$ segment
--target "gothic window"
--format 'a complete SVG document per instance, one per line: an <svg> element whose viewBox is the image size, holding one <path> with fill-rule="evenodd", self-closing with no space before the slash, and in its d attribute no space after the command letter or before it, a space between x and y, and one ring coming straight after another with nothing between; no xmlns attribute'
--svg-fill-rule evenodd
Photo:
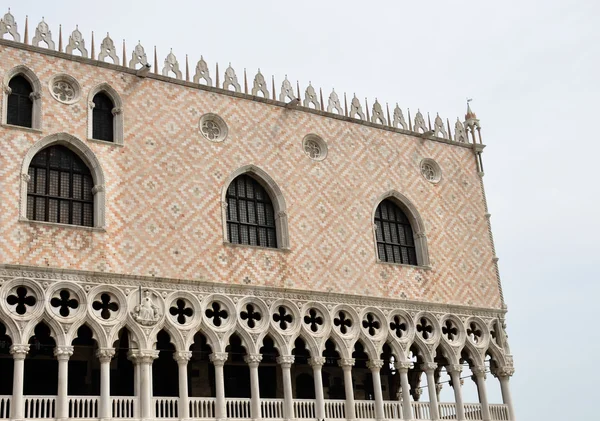
<svg viewBox="0 0 600 421"><path fill-rule="evenodd" d="M94 105L93 110L93 131L92 138L98 140L102 140L112 142L114 141L114 118L113 114L114 104L110 97L105 92L99 92L94 96L93 101Z"/></svg>
<svg viewBox="0 0 600 421"><path fill-rule="evenodd" d="M93 210L94 202L92 190L94 186L92 176L88 167L74 152L62 145L55 145L46 148L37 153L31 162L28 170L29 180L27 187L27 218L30 220L52 222L75 225L93 226L94 220Z"/></svg>
<svg viewBox="0 0 600 421"><path fill-rule="evenodd" d="M277 247L275 218L273 205L267 192L255 179L247 175L240 175L231 182L226 193L227 207L227 233L229 242L235 244L241 244L275 248Z"/></svg>
<svg viewBox="0 0 600 421"><path fill-rule="evenodd" d="M33 88L27 79L22 75L17 75L11 79L9 83L10 93L8 96L7 105L7 124L32 128L33 106L33 102L31 95L33 92Z"/></svg>
<svg viewBox="0 0 600 421"><path fill-rule="evenodd" d="M398 263L412 265L417 265L417 260L412 228L410 222L404 212L395 203L390 200L385 200L380 203L375 213L376 234L378 254L381 261L386 262Z"/></svg>

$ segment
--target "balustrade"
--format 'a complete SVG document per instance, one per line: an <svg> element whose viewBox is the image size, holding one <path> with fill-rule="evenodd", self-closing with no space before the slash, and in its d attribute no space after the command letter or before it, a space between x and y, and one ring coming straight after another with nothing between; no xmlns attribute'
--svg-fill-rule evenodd
<svg viewBox="0 0 600 421"><path fill-rule="evenodd" d="M69 396L68 403L69 418L79 419L84 418L88 419L91 418L99 418L98 412L99 402L99 397L89 396Z"/></svg>
<svg viewBox="0 0 600 421"><path fill-rule="evenodd" d="M311 399L294 399L294 411L296 419L315 419L316 417L315 400Z"/></svg>
<svg viewBox="0 0 600 421"><path fill-rule="evenodd" d="M429 402L412 402L413 413L414 419L419 420L431 420L430 406Z"/></svg>
<svg viewBox="0 0 600 421"><path fill-rule="evenodd" d="M504 404L490 404L489 406L491 418L491 420L496 421L508 421L509 419L509 415L508 406Z"/></svg>
<svg viewBox="0 0 600 421"><path fill-rule="evenodd" d="M325 418L327 419L331 418L336 419L341 419L345 418L345 400L325 400Z"/></svg>
<svg viewBox="0 0 600 421"><path fill-rule="evenodd" d="M397 420L403 419L402 410L402 406L401 402L397 401L384 401L384 415L385 419L399 419Z"/></svg>
<svg viewBox="0 0 600 421"><path fill-rule="evenodd" d="M355 413L357 419L376 419L375 412L375 401L369 400L355 400Z"/></svg>
<svg viewBox="0 0 600 421"><path fill-rule="evenodd" d="M138 414L135 414L135 407L136 397L118 397L116 396L111 398L111 402L112 418L123 419L132 418L136 418Z"/></svg>
<svg viewBox="0 0 600 421"><path fill-rule="evenodd" d="M251 418L251 398L226 398L226 402L227 418L232 419L236 419Z"/></svg>
<svg viewBox="0 0 600 421"><path fill-rule="evenodd" d="M216 418L215 411L215 406L216 398L208 398L204 397L200 398L189 397L189 412L190 418L197 419L212 419Z"/></svg>
<svg viewBox="0 0 600 421"><path fill-rule="evenodd" d="M439 403L438 406L440 419L443 420L456 420L457 418L456 411L456 407L454 403Z"/></svg>
<svg viewBox="0 0 600 421"><path fill-rule="evenodd" d="M31 419L33 418L38 419L55 418L56 404L56 396L26 396L24 399L24 418Z"/></svg>
<svg viewBox="0 0 600 421"><path fill-rule="evenodd" d="M481 405L479 404L466 404L465 402L464 406L465 414L465 419L468 420L478 420L476 421L482 420L482 414Z"/></svg>
<svg viewBox="0 0 600 421"><path fill-rule="evenodd" d="M284 417L283 413L284 413L283 407L284 403L284 399L261 399L261 410L262 418L273 419L283 419Z"/></svg>
<svg viewBox="0 0 600 421"><path fill-rule="evenodd" d="M11 396L0 396L0 419L8 419L10 418L10 414Z"/></svg>
<svg viewBox="0 0 600 421"><path fill-rule="evenodd" d="M153 399L155 411L155 418L178 418L178 397L154 397Z"/></svg>

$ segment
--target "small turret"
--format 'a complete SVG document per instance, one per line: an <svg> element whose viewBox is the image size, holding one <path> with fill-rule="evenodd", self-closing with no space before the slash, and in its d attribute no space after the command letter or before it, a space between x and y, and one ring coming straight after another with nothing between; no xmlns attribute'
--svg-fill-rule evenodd
<svg viewBox="0 0 600 421"><path fill-rule="evenodd" d="M468 134L471 134L473 144L477 143L475 133L476 129L477 131L480 145L482 143L480 130L481 130L480 124L479 120L476 115L472 110L470 106L472 99L468 99L467 102L467 112L466 112L464 125Z"/></svg>

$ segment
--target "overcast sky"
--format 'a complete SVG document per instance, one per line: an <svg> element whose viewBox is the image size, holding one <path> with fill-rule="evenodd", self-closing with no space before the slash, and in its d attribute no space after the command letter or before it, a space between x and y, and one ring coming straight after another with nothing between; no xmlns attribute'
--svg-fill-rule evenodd
<svg viewBox="0 0 600 421"><path fill-rule="evenodd" d="M309 81L327 95L334 86L337 92L386 102L455 119L465 115L465 97L473 98L472 106L481 121L484 144L485 183L508 311L508 333L517 371L511 382L518 420L597 420L597 361L600 349L596 325L599 293L598 256L598 160L600 152L598 104L600 93L600 4L599 0L559 1L399 1L250 1L246 0L200 1L104 0L100 2L77 1L1 0L2 13L10 6L23 34L24 15L30 15L30 38L38 21L44 16L56 39L60 22L66 39L77 23L88 42L93 29L98 44L108 30L118 46L124 37L129 53L139 39L149 53L157 45L160 65L171 47L182 65L187 52L192 67L202 54L212 68L218 60L223 71L230 61L241 79L245 67L251 81L258 67L267 78L274 74L279 87L285 74L294 82L299 79L303 91Z"/></svg>

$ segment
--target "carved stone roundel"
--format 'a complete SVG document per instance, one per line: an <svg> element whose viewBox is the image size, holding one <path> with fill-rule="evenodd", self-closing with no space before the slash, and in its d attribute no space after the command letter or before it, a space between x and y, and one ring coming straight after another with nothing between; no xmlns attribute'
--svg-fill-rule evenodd
<svg viewBox="0 0 600 421"><path fill-rule="evenodd" d="M80 87L76 80L70 76L65 74L57 74L49 82L49 89L53 98L58 101L65 104L72 104L78 101L80 96Z"/></svg>
<svg viewBox="0 0 600 421"><path fill-rule="evenodd" d="M228 134L228 128L226 124L222 118L215 114L208 113L203 115L200 119L199 124L199 128L202 135L207 139L212 142L223 142L226 138Z"/></svg>

